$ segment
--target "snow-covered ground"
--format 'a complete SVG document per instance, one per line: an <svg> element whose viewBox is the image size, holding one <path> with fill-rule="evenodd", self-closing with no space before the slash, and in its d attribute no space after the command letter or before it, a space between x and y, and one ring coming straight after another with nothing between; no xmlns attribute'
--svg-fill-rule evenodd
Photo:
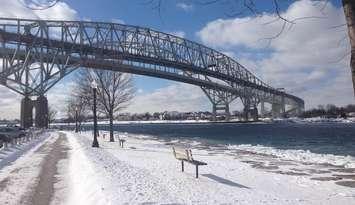
<svg viewBox="0 0 355 205"><path fill-rule="evenodd" d="M13 150L0 155L3 165L0 169L0 204L22 204L27 201L34 201L25 198L36 190L42 179L41 175L47 172L46 165L51 165L51 154L67 151L53 166L57 168L54 174L53 187L53 193L49 192L51 199L51 204L87 205L126 204L278 204L282 205L295 204L332 204L353 205L355 200L355 170L351 164L354 159L339 156L321 155L307 152L303 153L277 150L271 148L243 145L238 146L218 145L208 145L203 142L184 139L169 140L150 136L125 134L120 133L120 137L126 139L125 148L120 148L118 142L108 142L108 134L104 140L103 135L99 138L100 148L91 148L92 132L77 134L70 132L64 132L65 136L59 132L51 132L43 135L39 138ZM206 162L208 166L201 166L199 171L200 177L195 179L195 167L185 162L185 172L181 172L181 163L174 158L171 148L172 144L191 148L195 159ZM7 163L2 160L11 158ZM38 200L42 200L40 194Z"/></svg>
<svg viewBox="0 0 355 205"><path fill-rule="evenodd" d="M14 145L8 144L8 147L4 147L0 148L0 169L10 164L22 156L29 151L33 150L35 148L40 144L44 142L42 141L47 138L50 135L47 133L41 134L37 133L39 136L28 141L24 140L24 141L19 143L19 144Z"/></svg>
<svg viewBox="0 0 355 205"><path fill-rule="evenodd" d="M175 141L171 142L157 139L152 137L123 134L119 135L127 140L124 149L120 148L118 142L110 143L107 139L99 138L100 148L96 149L91 148L92 133L84 133L78 135L66 132L73 150L70 159L70 171L68 175L72 182L67 205L77 200L81 204L181 204L349 204L353 204L355 200L355 188L340 186L331 181L313 180L317 178L328 177L333 174L341 174L341 168L332 165L304 163L269 155L259 155L247 150L219 147L209 148L198 142L184 141ZM171 149L171 143L192 147L194 157L209 164L200 168L200 179L195 178L195 168L190 164L185 165L185 172L181 173L181 165L173 156ZM332 172L327 170L336 170Z"/></svg>
<svg viewBox="0 0 355 205"><path fill-rule="evenodd" d="M275 119L267 118L261 118L259 119L263 122L270 123L272 122L277 123L355 123L355 119L354 117L346 118L348 119L340 118L325 118L319 117L307 118L303 118L294 117L290 118L273 118Z"/></svg>
<svg viewBox="0 0 355 205"><path fill-rule="evenodd" d="M0 151L1 155L0 164L0 204L6 204L10 205L23 204L24 198L18 196L23 196L38 182L38 178L40 171L41 166L40 165L43 159L43 154L39 153L36 153L36 150L44 144L55 139L55 136L49 137L51 135L48 133L43 133L38 138L22 144L14 146L10 148ZM51 134L56 135L56 132Z"/></svg>

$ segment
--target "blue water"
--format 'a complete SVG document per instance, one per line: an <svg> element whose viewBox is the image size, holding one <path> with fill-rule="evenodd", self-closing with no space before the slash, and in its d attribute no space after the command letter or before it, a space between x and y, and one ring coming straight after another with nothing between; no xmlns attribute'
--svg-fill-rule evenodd
<svg viewBox="0 0 355 205"><path fill-rule="evenodd" d="M310 123L306 124L296 123L245 124L229 123L194 123L182 124L124 124L114 125L115 131L156 136L160 138L173 139L184 138L213 143L238 145L243 144L260 145L282 149L291 149L308 150L314 153L325 154L346 155L355 156L355 123ZM108 130L108 125L100 125L100 130ZM91 125L86 125L85 129L91 129Z"/></svg>

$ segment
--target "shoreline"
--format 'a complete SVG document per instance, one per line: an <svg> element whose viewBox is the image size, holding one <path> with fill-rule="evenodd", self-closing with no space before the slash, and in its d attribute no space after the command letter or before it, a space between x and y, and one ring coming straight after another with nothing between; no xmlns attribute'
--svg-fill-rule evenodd
<svg viewBox="0 0 355 205"><path fill-rule="evenodd" d="M324 118L308 118L302 119L298 118L280 119L260 119L256 121L238 121L234 120L226 121L220 121L198 120L166 120L144 121L114 121L113 125L118 125L141 124L264 124L285 123L303 123L301 124L310 123L355 123L355 118L344 119L340 118L328 118L330 119ZM72 122L70 123L52 123L51 126L63 126L67 125L71 126L76 124ZM109 121L98 121L98 125L109 125ZM94 122L83 122L82 125L90 125Z"/></svg>
<svg viewBox="0 0 355 205"><path fill-rule="evenodd" d="M3 181L0 200L14 202L21 200L21 196L27 196L35 191L39 191L36 196L38 204L45 204L49 201L53 204L85 204L89 205L106 204L154 204L158 203L171 204L263 204L286 205L299 204L304 205L315 204L351 204L355 198L354 192L355 186L355 168L349 168L323 163L313 163L294 160L246 149L219 145L210 146L202 141L185 139L163 139L152 136L116 133L116 142L109 142L109 138L98 137L100 148L91 148L92 132L75 133L70 131L52 130L50 136L43 141L38 142L37 146L23 156L0 171L0 182ZM173 157L172 146L190 147L195 160L206 162L207 166L199 167L199 179L195 179L195 167L186 162L185 171L181 173L181 163ZM118 138L126 140L124 148L119 147ZM28 183L21 183L23 179L22 174L26 174ZM42 171L50 169L47 175L41 176ZM44 146L47 151L43 154L40 148ZM21 192L12 193L10 188ZM22 186L22 184L33 184L30 186ZM19 168L26 172L18 172Z"/></svg>

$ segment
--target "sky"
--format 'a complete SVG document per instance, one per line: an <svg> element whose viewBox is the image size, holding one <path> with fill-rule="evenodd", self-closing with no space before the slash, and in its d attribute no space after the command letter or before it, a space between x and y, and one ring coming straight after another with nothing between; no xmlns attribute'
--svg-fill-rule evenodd
<svg viewBox="0 0 355 205"><path fill-rule="evenodd" d="M335 104L339 106L354 103L349 64L349 55L350 49L346 26L337 26L343 25L345 20L340 0L333 0L326 4L316 1L307 0L293 1L281 1L280 8L281 15L288 19L296 19L292 25L288 24L283 32L275 39L269 39L278 34L283 26L283 21L274 21L276 14L271 0L257 0L258 16L246 11L239 13L240 5L234 5L235 1L223 0L219 3L204 5L192 0L163 0L159 10L157 5L148 0L63 0L52 8L42 11L33 11L24 7L20 0L0 0L0 17L6 17L98 21L122 23L132 25L138 25L169 33L198 42L222 52L232 57L267 83L277 88L282 87L288 92L305 99L306 108L313 108L320 104ZM124 111L135 113L162 111L188 111L211 110L212 106L200 88L195 86L171 81L141 76L133 76L137 91L131 105ZM68 76L50 90L47 94L51 107L58 110L61 116L64 116L65 104L73 84L74 76ZM1 86L0 91L0 118L14 119L19 117L19 112L21 96ZM237 100L232 106L232 110L241 109L241 102Z"/></svg>

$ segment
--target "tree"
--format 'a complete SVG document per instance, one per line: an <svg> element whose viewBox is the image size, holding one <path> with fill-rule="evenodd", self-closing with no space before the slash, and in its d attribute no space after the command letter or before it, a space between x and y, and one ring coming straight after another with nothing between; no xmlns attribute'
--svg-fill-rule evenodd
<svg viewBox="0 0 355 205"><path fill-rule="evenodd" d="M53 107L49 106L48 109L48 121L49 125L55 121L57 114L58 113L57 110L56 111Z"/></svg>
<svg viewBox="0 0 355 205"><path fill-rule="evenodd" d="M87 104L84 99L79 96L75 95L74 96L73 92L71 97L67 102L67 114L68 120L69 122L73 122L77 121L78 123L79 131L81 126L81 125L85 118L87 114Z"/></svg>
<svg viewBox="0 0 355 205"><path fill-rule="evenodd" d="M353 85L354 93L355 96L355 24L355 2L352 0L342 0L344 11L344 12L346 19L348 29L348 33L350 41L351 49L351 55L350 64L352 76Z"/></svg>
<svg viewBox="0 0 355 205"><path fill-rule="evenodd" d="M131 75L118 72L98 70L94 70L95 76L98 83L98 93L99 109L109 117L110 123L110 141L112 142L114 141L113 130L113 118L115 113L127 107L130 101L133 97L134 92L134 88L132 80Z"/></svg>
<svg viewBox="0 0 355 205"><path fill-rule="evenodd" d="M98 111L105 115L109 118L110 124L110 141L113 142L114 141L113 128L113 122L115 113L127 107L134 95L135 90L133 84L132 79L130 74L126 74L118 72L102 70L84 70L79 72L74 91L74 97L82 99L86 104L86 108L91 107L93 103L92 94L92 90L90 86L90 83L95 80L98 85L97 92L98 107Z"/></svg>

